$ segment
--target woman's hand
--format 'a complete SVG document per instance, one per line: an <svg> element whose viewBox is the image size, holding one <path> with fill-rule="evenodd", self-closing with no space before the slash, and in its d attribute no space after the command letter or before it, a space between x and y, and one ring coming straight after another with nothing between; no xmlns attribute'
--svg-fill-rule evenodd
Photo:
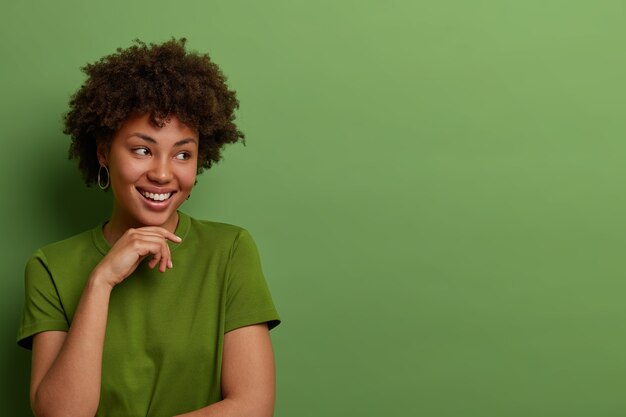
<svg viewBox="0 0 626 417"><path fill-rule="evenodd" d="M108 253L96 267L93 272L92 277L97 277L112 287L122 282L134 271L144 258L154 255L147 265L153 269L158 263L161 273L173 267L170 250L166 241L170 240L179 244L183 239L161 227L151 226L134 229L129 229L117 240Z"/></svg>

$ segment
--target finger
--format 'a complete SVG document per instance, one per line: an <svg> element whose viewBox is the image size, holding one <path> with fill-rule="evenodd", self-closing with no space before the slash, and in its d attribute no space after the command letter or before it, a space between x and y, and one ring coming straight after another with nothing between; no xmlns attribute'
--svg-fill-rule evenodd
<svg viewBox="0 0 626 417"><path fill-rule="evenodd" d="M170 259L166 259L164 256L161 260L160 264L159 269L160 272L164 272L166 271L168 266L171 261Z"/></svg>
<svg viewBox="0 0 626 417"><path fill-rule="evenodd" d="M167 241L162 235L150 234L137 234L132 237L132 245L140 251L144 251L145 255L147 255L146 249L151 253L156 253L156 251L161 251L165 253L169 253L169 247Z"/></svg>
<svg viewBox="0 0 626 417"><path fill-rule="evenodd" d="M175 243L179 243L183 240L177 236L173 234L166 235L165 233L160 233L147 230L149 231L137 231L128 237L131 239L136 239L151 238L160 240L171 241Z"/></svg>
<svg viewBox="0 0 626 417"><path fill-rule="evenodd" d="M159 258L156 256L154 256L148 263L149 268L152 269L156 266L157 262L159 262Z"/></svg>
<svg viewBox="0 0 626 417"><path fill-rule="evenodd" d="M142 233L161 236L167 239L176 243L182 242L182 238L171 232L161 227L155 226L141 227L143 228L134 229L137 233Z"/></svg>
<svg viewBox="0 0 626 417"><path fill-rule="evenodd" d="M154 236L143 236L145 237L135 239L133 243L134 249L136 252L137 256L143 259L151 255L153 255L148 264L151 269L155 267L164 256L167 260L167 255L164 254L164 246L167 247L164 239Z"/></svg>
<svg viewBox="0 0 626 417"><path fill-rule="evenodd" d="M169 267L170 269L173 265L171 258L171 251L169 247L165 241L163 241L163 245L164 255L161 260L160 270L161 272L165 272L168 268Z"/></svg>
<svg viewBox="0 0 626 417"><path fill-rule="evenodd" d="M168 242L162 237L156 237L157 241L151 241L152 244L156 243L158 245L150 253L154 253L154 257L150 261L148 265L152 269L158 265L159 265L159 272L165 272L169 264L171 264L171 255L169 247L166 242ZM155 239L155 237L151 236L150 239Z"/></svg>
<svg viewBox="0 0 626 417"><path fill-rule="evenodd" d="M158 264L160 272L163 272L172 265L171 254L167 239L164 234L159 232L160 228L148 229L143 227L143 230L135 229L128 233L124 240L130 244L137 256L143 259L149 255L153 255L148 264L149 268L154 269ZM125 245L123 242L117 242L121 245L118 249L122 249Z"/></svg>
<svg viewBox="0 0 626 417"><path fill-rule="evenodd" d="M152 269L158 264L162 261L163 257L161 253L162 252L156 252L152 258L149 262L148 266Z"/></svg>

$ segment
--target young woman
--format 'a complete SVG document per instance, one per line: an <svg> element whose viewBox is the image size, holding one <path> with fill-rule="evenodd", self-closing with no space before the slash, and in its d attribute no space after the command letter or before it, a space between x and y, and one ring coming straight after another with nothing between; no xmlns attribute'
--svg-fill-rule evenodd
<svg viewBox="0 0 626 417"><path fill-rule="evenodd" d="M71 136L70 157L77 159L86 183L112 189L114 200L110 220L94 229L39 249L26 266L26 301L17 343L32 350L31 404L36 416L257 416L272 416L274 401L274 365L269 330L280 322L263 276L255 244L245 229L231 225L194 219L177 210L190 195L198 173L219 160L222 146L244 139L234 123L234 110L239 106L234 92L228 89L223 74L208 56L187 52L184 38L157 45L139 42L84 68L88 79L71 100L64 131Z"/></svg>

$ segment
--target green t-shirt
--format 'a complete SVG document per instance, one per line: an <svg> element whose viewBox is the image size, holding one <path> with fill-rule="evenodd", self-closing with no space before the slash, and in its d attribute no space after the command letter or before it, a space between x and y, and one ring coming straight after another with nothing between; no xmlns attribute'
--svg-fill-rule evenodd
<svg viewBox="0 0 626 417"><path fill-rule="evenodd" d="M273 329L280 321L265 281L254 241L246 230L233 225L197 220L179 212L179 222L175 233L183 239L181 244L170 243L173 267L164 273L148 268L147 261L142 263L133 274L113 289L110 300L103 356L101 395L97 417L112 416L145 417L170 416L201 408L221 400L221 367L224 333L243 326L266 322ZM110 249L100 227L39 249L26 265L25 282L26 301L18 334L18 344L30 349L34 333L52 330L68 331L88 275Z"/></svg>

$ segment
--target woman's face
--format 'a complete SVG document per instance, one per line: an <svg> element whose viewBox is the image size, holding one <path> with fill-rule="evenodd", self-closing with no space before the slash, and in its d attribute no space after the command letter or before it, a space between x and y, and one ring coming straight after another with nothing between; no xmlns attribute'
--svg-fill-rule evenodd
<svg viewBox="0 0 626 417"><path fill-rule="evenodd" d="M181 122L176 117L172 117L161 128L153 126L149 121L149 114L129 118L114 135L108 152L99 150L99 161L109 167L111 186L114 196L114 205L111 223L123 228L149 226L160 226L172 231L176 228L178 219L176 211L190 194L196 180L198 149L198 133Z"/></svg>

